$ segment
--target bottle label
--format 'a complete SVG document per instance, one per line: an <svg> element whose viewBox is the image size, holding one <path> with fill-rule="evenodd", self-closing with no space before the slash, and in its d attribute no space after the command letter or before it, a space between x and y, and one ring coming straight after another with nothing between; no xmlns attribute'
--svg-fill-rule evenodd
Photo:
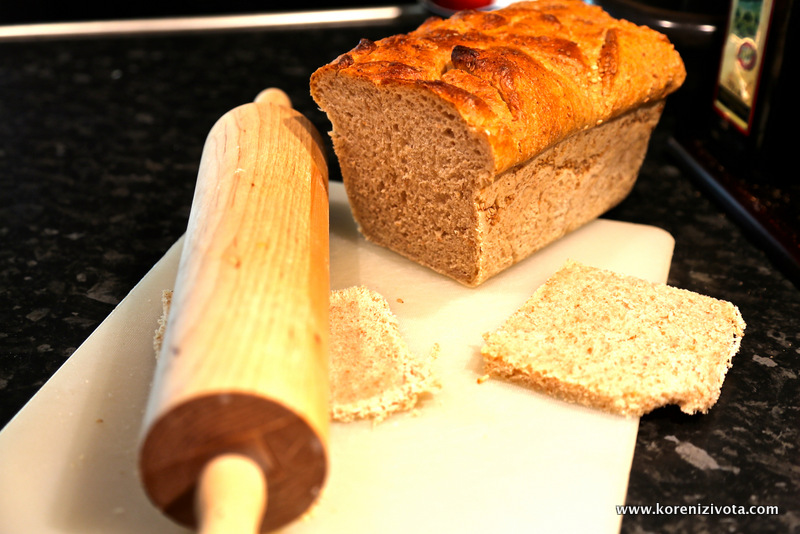
<svg viewBox="0 0 800 534"><path fill-rule="evenodd" d="M720 65L714 107L717 112L745 134L749 134L752 125L753 115L769 25L772 12L773 0L732 0L729 22Z"/></svg>

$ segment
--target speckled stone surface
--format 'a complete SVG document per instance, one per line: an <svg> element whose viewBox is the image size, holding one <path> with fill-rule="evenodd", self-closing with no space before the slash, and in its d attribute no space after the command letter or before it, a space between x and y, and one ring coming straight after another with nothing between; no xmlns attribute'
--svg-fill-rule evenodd
<svg viewBox="0 0 800 534"><path fill-rule="evenodd" d="M24 405L184 231L203 142L214 121L231 108L252 99L265 86L278 86L288 91L297 109L309 116L322 132L330 128L308 95L307 80L314 69L355 45L360 37L376 38L415 27L422 19L416 15L393 25L328 27L312 31L304 29L13 42L0 42L0 395L0 425L4 425ZM672 408L663 408L641 419L626 504L649 506L778 506L779 514L706 513L702 514L626 514L622 523L622 532L748 532L771 533L800 532L800 292L735 222L704 193L667 150L669 116L658 129L634 192L606 217L654 225L668 230L677 239L669 284L737 303L748 325L744 341L725 382L719 402L707 415L687 416ZM330 152L332 178L338 172Z"/></svg>

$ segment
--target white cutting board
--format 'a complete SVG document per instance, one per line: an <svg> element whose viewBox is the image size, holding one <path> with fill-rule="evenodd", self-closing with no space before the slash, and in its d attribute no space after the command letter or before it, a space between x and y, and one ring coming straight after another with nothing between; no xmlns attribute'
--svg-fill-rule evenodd
<svg viewBox="0 0 800 534"><path fill-rule="evenodd" d="M330 477L319 505L307 516L284 530L290 533L425 533L618 532L621 519L613 507L624 502L639 419L627 419L556 401L517 386L490 380L480 384L482 334L499 326L567 258L660 282L667 280L674 242L668 232L652 227L597 219L473 290L366 242L355 230L342 186L331 183L331 284L334 289L360 284L379 291L388 299L412 351L424 358L436 342L442 350L434 366L442 384L441 392L423 402L416 413L396 415L376 426L366 422L332 425ZM173 286L182 241L178 241L0 434L0 534L100 533L105 534L162 534L187 532L150 507L136 475L137 438L154 366L152 339L161 312L160 291Z"/></svg>

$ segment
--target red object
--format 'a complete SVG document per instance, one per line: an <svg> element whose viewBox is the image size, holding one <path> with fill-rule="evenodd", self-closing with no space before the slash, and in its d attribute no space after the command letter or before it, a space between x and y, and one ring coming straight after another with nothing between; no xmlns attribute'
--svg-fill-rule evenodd
<svg viewBox="0 0 800 534"><path fill-rule="evenodd" d="M432 3L444 8L454 10L477 9L487 7L492 4L492 0L432 0Z"/></svg>

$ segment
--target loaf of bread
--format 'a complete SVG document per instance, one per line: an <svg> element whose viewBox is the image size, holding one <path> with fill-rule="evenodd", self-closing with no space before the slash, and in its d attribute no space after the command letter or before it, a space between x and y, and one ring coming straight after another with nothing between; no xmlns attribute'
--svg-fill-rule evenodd
<svg viewBox="0 0 800 534"><path fill-rule="evenodd" d="M570 261L534 293L531 298L496 331L486 335L482 353L487 374L528 386L540 392L568 401L627 416L639 416L666 405L677 404L684 413L706 413L718 400L724 379L744 335L745 323L738 309L731 303L663 284L656 284Z"/></svg>
<svg viewBox="0 0 800 534"><path fill-rule="evenodd" d="M314 72L309 83L312 96L331 121L333 144L356 222L366 238L468 285L476 285L611 208L629 193L637 176L652 131L660 117L666 96L681 86L686 74L680 57L666 37L650 29L612 18L598 7L576 0L544 0L518 3L492 12L463 11L447 19L431 18L413 32L376 41L362 40L354 49Z"/></svg>

